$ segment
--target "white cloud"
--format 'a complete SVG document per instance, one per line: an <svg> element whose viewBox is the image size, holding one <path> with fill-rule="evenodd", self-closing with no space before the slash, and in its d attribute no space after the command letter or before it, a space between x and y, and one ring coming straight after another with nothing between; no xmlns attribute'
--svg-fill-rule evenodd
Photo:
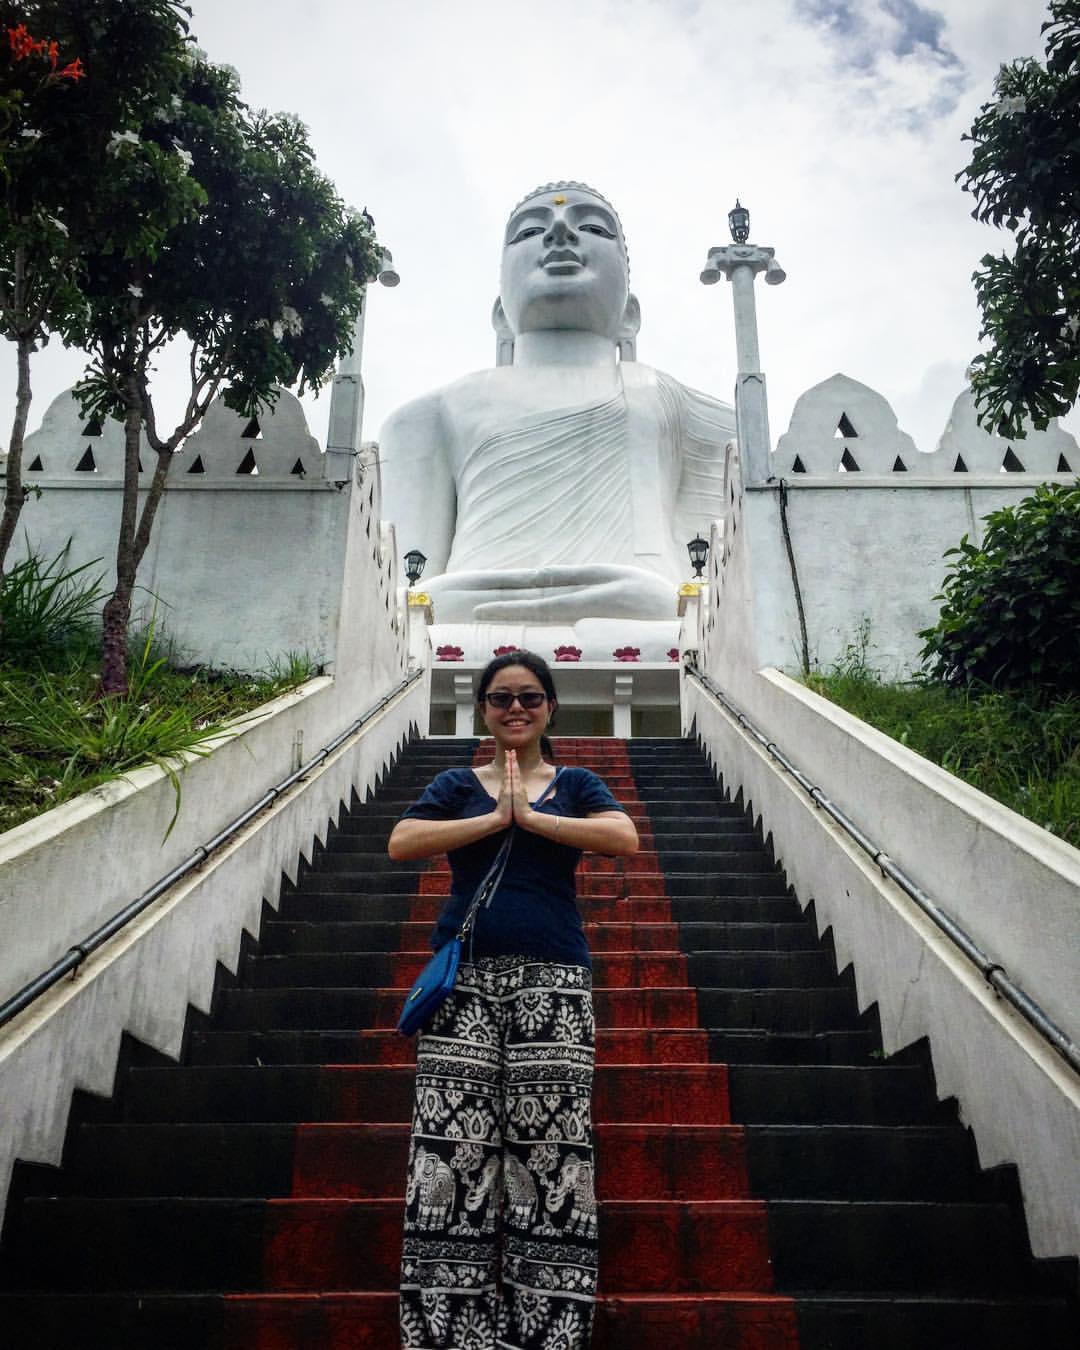
<svg viewBox="0 0 1080 1350"><path fill-rule="evenodd" d="M754 239L775 246L790 280L758 292L762 358L769 378L773 436L783 432L797 395L840 369L889 397L923 449L933 447L956 391L941 372L961 372L977 349L978 317L969 276L983 254L1006 240L969 219L969 202L952 179L967 157L961 140L1002 61L1041 51L1042 5L1014 0L857 0L828 6L851 22L829 22L822 0L761 0L751 9L716 0L585 0L553 10L489 0L309 0L300 19L292 0L195 0L193 30L212 58L236 64L249 102L296 113L309 128L321 163L350 205L369 207L403 281L394 291L372 287L364 357L368 438L393 408L424 390L494 361L489 316L496 290L502 226L512 205L538 183L564 177L591 182L614 201L625 226L643 318L638 355L689 383L729 397L735 373L728 287L703 288L697 278L709 245L727 241L726 215L737 194L752 210ZM36 414L70 377L68 361L52 375L53 344L35 366ZM311 412L316 435L326 434L326 395ZM0 375L11 400L14 361Z"/></svg>

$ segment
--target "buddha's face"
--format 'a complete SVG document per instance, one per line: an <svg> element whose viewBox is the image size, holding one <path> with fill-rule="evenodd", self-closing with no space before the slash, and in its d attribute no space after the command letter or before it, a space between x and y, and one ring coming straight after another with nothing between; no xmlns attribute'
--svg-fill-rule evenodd
<svg viewBox="0 0 1080 1350"><path fill-rule="evenodd" d="M629 292L627 257L617 221L609 206L589 192L570 188L540 193L524 202L510 218L505 237L500 280L502 306L514 334L555 329L587 331L614 339L620 330Z"/></svg>

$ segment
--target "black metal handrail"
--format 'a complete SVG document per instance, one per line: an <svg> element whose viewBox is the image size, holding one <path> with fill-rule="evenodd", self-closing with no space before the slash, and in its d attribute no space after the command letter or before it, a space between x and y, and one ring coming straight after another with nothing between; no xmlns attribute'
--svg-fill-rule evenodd
<svg viewBox="0 0 1080 1350"><path fill-rule="evenodd" d="M249 823L256 816L355 735L375 716L424 674L422 667L411 673L314 756L286 778L263 793L258 800L164 876L80 942L68 949L67 953L0 1006L0 1027L7 1024L67 975L75 972L91 954L122 929L179 881L198 867Z"/></svg>
<svg viewBox="0 0 1080 1350"><path fill-rule="evenodd" d="M748 733L869 856L882 873L903 890L979 971L990 986L1014 1008L1066 1061L1076 1072L1080 1073L1080 1046L1061 1028L1012 980L1000 964L993 961L963 929L882 849L867 836L842 809L835 805L718 687L693 664L687 664L685 673L703 687Z"/></svg>

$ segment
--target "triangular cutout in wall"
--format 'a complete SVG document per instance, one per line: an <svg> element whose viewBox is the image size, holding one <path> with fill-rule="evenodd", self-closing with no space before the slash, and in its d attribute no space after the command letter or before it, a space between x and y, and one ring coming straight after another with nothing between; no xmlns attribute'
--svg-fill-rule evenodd
<svg viewBox="0 0 1080 1350"><path fill-rule="evenodd" d="M188 474L205 474L205 469L201 455L197 455L188 470Z"/></svg>
<svg viewBox="0 0 1080 1350"><path fill-rule="evenodd" d="M301 459L297 458L290 472L291 476L296 476L302 478L306 478L306 471Z"/></svg>
<svg viewBox="0 0 1080 1350"><path fill-rule="evenodd" d="M968 472L966 464L961 455L958 455L953 470L955 472L961 472L965 473Z"/></svg>
<svg viewBox="0 0 1080 1350"><path fill-rule="evenodd" d="M844 452L841 458L840 465L843 469L849 472L860 472L859 466L849 450L845 448Z"/></svg>
<svg viewBox="0 0 1080 1350"><path fill-rule="evenodd" d="M95 437L100 437L103 433L103 426L101 420L96 417L92 417L87 423L82 432L82 436Z"/></svg>
<svg viewBox="0 0 1080 1350"><path fill-rule="evenodd" d="M87 446L86 450L75 467L75 472L95 472L97 468L95 459L91 447Z"/></svg>
<svg viewBox="0 0 1080 1350"><path fill-rule="evenodd" d="M241 438L254 439L261 439L262 433L257 417L252 417L241 433Z"/></svg>
<svg viewBox="0 0 1080 1350"><path fill-rule="evenodd" d="M1002 462L1002 468L1007 472L1025 472L1024 466L1016 455L1011 447L1008 447Z"/></svg>
<svg viewBox="0 0 1080 1350"><path fill-rule="evenodd" d="M235 472L239 475L253 475L257 474L257 465L253 451L250 448Z"/></svg>
<svg viewBox="0 0 1080 1350"><path fill-rule="evenodd" d="M907 472L907 467L900 456L897 456L892 467L892 472Z"/></svg>
<svg viewBox="0 0 1080 1350"><path fill-rule="evenodd" d="M806 473L806 470L800 456L796 455L792 467L792 473Z"/></svg>
<svg viewBox="0 0 1080 1350"><path fill-rule="evenodd" d="M1071 473L1072 471L1070 466L1064 455L1060 453L1056 472L1061 473Z"/></svg>
<svg viewBox="0 0 1080 1350"><path fill-rule="evenodd" d="M851 438L858 437L859 434L845 412L841 414L834 437L839 438Z"/></svg>
<svg viewBox="0 0 1080 1350"><path fill-rule="evenodd" d="M35 457L33 461L27 466L27 472L44 472L44 466L40 455Z"/></svg>

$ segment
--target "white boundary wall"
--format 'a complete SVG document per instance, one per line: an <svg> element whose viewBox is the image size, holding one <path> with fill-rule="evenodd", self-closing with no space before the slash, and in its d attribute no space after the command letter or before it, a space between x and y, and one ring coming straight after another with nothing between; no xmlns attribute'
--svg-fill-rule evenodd
<svg viewBox="0 0 1080 1350"><path fill-rule="evenodd" d="M342 659L338 644L349 576L342 563L348 547L378 589L384 613L402 633L406 619L397 606L398 562L392 536L382 537L379 470L373 455L321 454L296 396L282 390L274 411L259 418L258 431L216 399L201 425L174 457L147 550L139 569L134 604L137 621L154 620L160 635L172 643L178 661L227 669L260 670L291 652L302 652L335 673ZM90 564L85 577L102 577L106 596L114 586L124 458L122 426L109 418L90 436L72 393L66 391L49 405L40 428L26 437L24 482L32 491L22 511L11 554L14 563L30 548L49 561L71 541L67 566ZM156 457L144 444L140 485L148 486Z"/></svg>
<svg viewBox="0 0 1080 1350"><path fill-rule="evenodd" d="M244 930L258 936L264 899L276 906L283 873L295 880L299 863L355 791L363 799L426 717L430 689L426 676L418 679L367 724L360 733L247 826L239 835L92 955L73 979L64 979L0 1032L0 1196L6 1194L14 1159L59 1164L73 1090L111 1094L122 1032L177 1058L189 1006L208 1011L218 963L235 972ZM22 934L22 941L5 943L0 977L6 998L234 818L267 787L290 773L300 730L309 757L333 737L319 727L333 682L322 678L277 701L239 736L186 768L182 815L166 846L157 848L173 810L173 789L160 768L139 769L127 782L110 784L0 837L1 918L4 932Z"/></svg>
<svg viewBox="0 0 1080 1350"><path fill-rule="evenodd" d="M957 1096L962 1119L973 1128L982 1167L1010 1161L1018 1166L1033 1249L1040 1256L1080 1254L1080 1078L988 985L958 950L734 720L693 679L686 679L684 717L733 794L740 788L804 906L813 900L820 932L832 928L839 969L853 962L859 1007L878 1003L885 1051L889 1053L928 1036L939 1096ZM1080 852L775 671L759 672L761 699L751 716L790 758L964 928L1055 1021L1076 1037L1080 972Z"/></svg>
<svg viewBox="0 0 1080 1350"><path fill-rule="evenodd" d="M1072 1039L1080 1039L1080 852L784 676L776 667L797 665L799 629L776 484L743 484L737 449L728 448L724 518L712 528L709 583L688 611L680 647L696 653L699 667L786 755L969 934ZM804 905L813 900L820 927L832 929L840 967L854 962L860 1007L878 1003L886 1051L929 1037L939 1093L957 1096L962 1117L973 1129L983 1166L1012 1161L1019 1169L1033 1251L1040 1256L1080 1254L1080 1078L988 985L952 944L695 681L683 678L683 727L696 732L732 794L742 790ZM1026 494L1054 474L1062 448L1075 459L1075 447L1051 438L1020 449L1029 472L997 473L1003 446L976 429L951 427L938 452L915 461L870 399L861 410L851 383L839 376L814 393L772 457L787 481L789 526L799 568L812 653L836 655L866 613L894 668L913 662L912 614L921 606L932 619L930 563L984 512ZM840 475L835 459L846 447L832 433L841 409L859 429L859 470ZM889 472L888 456L904 456L906 469ZM801 449L805 472L787 478ZM956 471L952 457L963 449L967 471Z"/></svg>
<svg viewBox="0 0 1080 1350"><path fill-rule="evenodd" d="M0 998L8 998L226 826L272 786L309 760L406 677L409 638L403 592L396 586L396 547L392 527L380 522L378 466L362 454L355 460L353 480L320 489L336 520L333 548L313 567L330 571L325 586L334 603L319 615L334 654L333 677L319 677L246 719L205 758L190 757L182 776L182 808L174 830L165 838L174 808L173 789L162 769L145 767L0 835ZM90 957L74 980L62 981L0 1032L0 1202L6 1194L14 1160L59 1163L73 1090L111 1093L121 1036L125 1031L167 1054L178 1055L188 1007L208 1008L218 962L235 971L243 931L258 932L263 899L276 905L283 873L295 878L297 865L355 790L363 799L411 735L427 735L431 672L425 672L366 725L361 732L247 826L241 834ZM234 596L226 617L235 631L246 624L258 597L248 593ZM303 538L294 538L273 567L302 562ZM221 491L234 505L257 497L226 484ZM86 502L102 495L95 490L81 493Z"/></svg>

